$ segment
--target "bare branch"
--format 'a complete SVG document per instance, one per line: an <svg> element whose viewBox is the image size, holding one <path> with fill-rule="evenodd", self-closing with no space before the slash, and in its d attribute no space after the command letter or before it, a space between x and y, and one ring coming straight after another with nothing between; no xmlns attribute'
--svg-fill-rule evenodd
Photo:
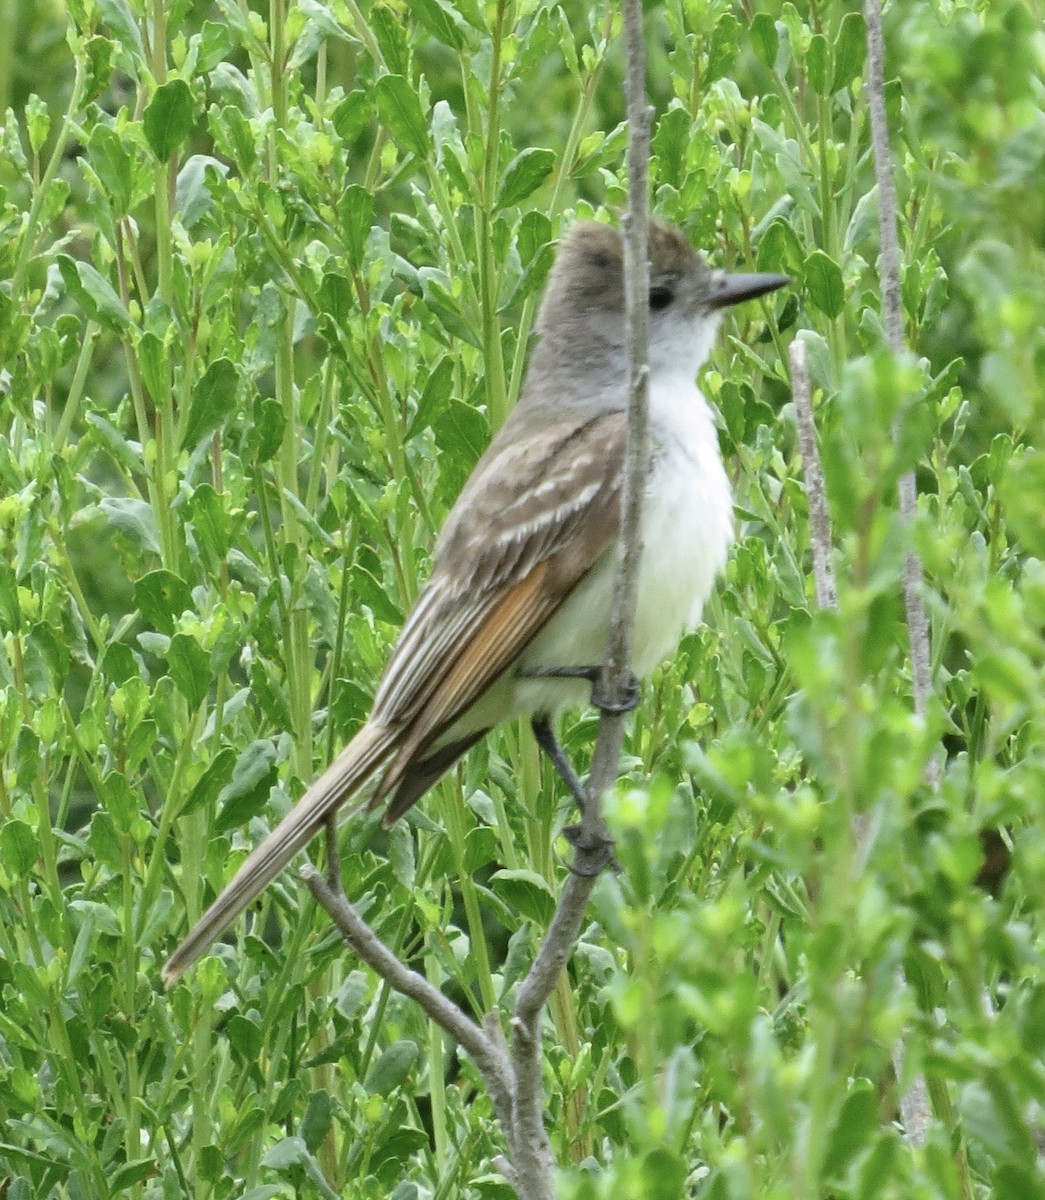
<svg viewBox="0 0 1045 1200"><path fill-rule="evenodd" d="M301 868L300 873L313 895L330 916L352 951L396 991L414 1000L432 1020L454 1038L472 1057L484 1079L499 1119L508 1136L512 1126L511 1071L501 1044L497 1043L423 976L407 967L388 949L356 911L341 891L335 887L310 863Z"/></svg>
<svg viewBox="0 0 1045 1200"><path fill-rule="evenodd" d="M623 0L626 65L625 93L629 133L627 151L629 207L624 223L625 294L630 366L628 436L617 565L601 693L611 702L624 702L631 678L629 667L641 546L639 532L648 458L648 305L649 283L648 242L648 170L651 111L646 99L642 0ZM542 1119L540 1015L575 945L596 877L607 858L593 859L591 847L609 846L600 799L616 779L623 738L623 713L602 712L588 788L590 800L583 810L574 868L532 968L520 988L513 1023L512 1055L516 1082L516 1129L523 1153L515 1161L522 1196L550 1197L551 1165L551 1153Z"/></svg>
<svg viewBox="0 0 1045 1200"><path fill-rule="evenodd" d="M884 47L881 19L881 0L864 0L868 57L866 90L870 118L874 164L879 203L880 266L884 324L892 353L901 354L905 349L900 278L900 260L897 231L897 207L885 106ZM914 711L923 715L931 693L931 662L928 619L922 596L923 584L922 563L915 552L905 554L903 588L912 664ZM917 1148L925 1144L932 1116L926 1081L920 1074L913 1081L899 1102L907 1145ZM916 516L917 494L913 471L907 471L899 481L899 502L902 519L910 526ZM904 1071L903 1044L897 1043L892 1054L897 1079L902 1082ZM939 763L935 756L929 766L929 783L935 788L939 781Z"/></svg>
<svg viewBox="0 0 1045 1200"><path fill-rule="evenodd" d="M900 280L900 259L897 231L897 206L885 104L884 63L884 43L881 20L881 0L865 0L868 60L866 88L871 127L874 164L879 203L880 267L884 323L890 347L895 354L902 354L905 348ZM925 713L932 686L928 615L922 598L923 576L921 561L915 553L907 552L904 568L904 596L912 663L914 708L917 714ZM916 515L917 495L914 473L908 470L899 481L900 514L909 525ZM934 787L938 784L939 766L935 757L930 765L930 782Z"/></svg>
<svg viewBox="0 0 1045 1200"><path fill-rule="evenodd" d="M646 96L642 8L640 0L623 0L626 59L625 93L628 124L627 158L629 207L624 223L624 250L626 313L629 353L629 404L627 451L616 573L603 690L606 695L623 700L628 677L641 548L639 532L648 461L649 388L648 335L649 261L648 165L650 149L651 112ZM605 712L601 719L589 784L593 797L600 798L616 778L623 737L623 715Z"/></svg>
<svg viewBox="0 0 1045 1200"><path fill-rule="evenodd" d="M793 399L809 509L815 587L818 606L822 609L837 609L837 591L830 559L833 542L833 538L813 417L810 383L807 366L805 343L797 336L789 346Z"/></svg>

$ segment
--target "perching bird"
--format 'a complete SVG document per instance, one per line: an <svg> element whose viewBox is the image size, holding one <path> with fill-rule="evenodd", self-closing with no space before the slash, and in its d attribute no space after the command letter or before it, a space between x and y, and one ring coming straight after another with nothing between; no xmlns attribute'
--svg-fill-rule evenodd
<svg viewBox="0 0 1045 1200"><path fill-rule="evenodd" d="M491 727L521 715L529 716L542 747L557 751L549 720L560 708L585 701L589 684L569 670L601 663L605 656L625 451L629 379L621 234L609 225L585 221L572 228L560 246L537 322L538 339L519 402L477 465L449 516L437 544L432 575L409 613L365 725L282 821L252 853L165 965L163 978L170 987L326 823L330 815L377 775L371 806L386 801L385 824L396 821ZM730 275L711 270L678 230L654 220L649 231L650 462L643 509L632 668L647 675L697 622L732 539L732 503L711 411L694 380L713 343L723 307L781 288L787 277L767 274Z"/></svg>

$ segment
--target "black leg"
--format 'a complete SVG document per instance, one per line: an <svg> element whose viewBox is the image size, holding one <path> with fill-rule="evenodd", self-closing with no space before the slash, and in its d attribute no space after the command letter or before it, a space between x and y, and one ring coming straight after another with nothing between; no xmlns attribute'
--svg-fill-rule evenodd
<svg viewBox="0 0 1045 1200"><path fill-rule="evenodd" d="M531 725L537 743L547 756L568 788L582 812L587 810L589 803L588 793L576 774L570 761L558 743L548 715L539 715L532 718Z"/></svg>
<svg viewBox="0 0 1045 1200"><path fill-rule="evenodd" d="M591 703L602 712L617 713L625 713L634 710L638 706L640 694L639 682L633 674L629 674L624 701L618 702L610 701L601 694L602 666L575 666L573 667L538 667L519 672L522 677L543 678L577 678L585 680L592 686Z"/></svg>
<svg viewBox="0 0 1045 1200"><path fill-rule="evenodd" d="M531 725L536 740L568 787L583 815L587 815L591 803L589 793L579 779L563 749L558 742L548 716L543 714L532 718ZM579 852L571 870L580 875L597 875L607 866L616 871L621 870L613 854L613 840L608 837L600 837L595 845L587 844L583 836L584 824L577 824L564 827L564 835Z"/></svg>

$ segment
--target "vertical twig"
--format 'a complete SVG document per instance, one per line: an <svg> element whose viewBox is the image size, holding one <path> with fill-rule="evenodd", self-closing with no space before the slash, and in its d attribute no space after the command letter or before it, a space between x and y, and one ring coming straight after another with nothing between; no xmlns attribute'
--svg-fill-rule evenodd
<svg viewBox="0 0 1045 1200"><path fill-rule="evenodd" d="M572 872L533 964L520 986L513 1020L511 1054L504 1045L497 1013L489 1013L481 1029L418 974L408 969L385 948L343 897L334 875L327 881L312 867L302 872L312 892L335 921L351 948L397 991L414 999L437 1024L451 1034L472 1056L491 1094L511 1160L498 1163L520 1200L554 1200L555 1163L544 1122L540 1017L578 938L597 872ZM629 689L631 641L641 549L639 530L648 459L648 169L651 110L646 101L642 0L623 0L624 30L627 63L625 89L629 128L627 153L629 208L624 224L626 311L630 358L628 435L617 564L602 692L611 701L623 701ZM578 849L609 843L601 813L601 797L616 779L623 736L623 713L603 713L589 780L590 803L583 814Z"/></svg>
<svg viewBox="0 0 1045 1200"><path fill-rule="evenodd" d="M881 0L864 0L868 55L866 88L870 119L874 166L879 202L880 264L883 316L889 346L894 354L902 354L905 349L900 281L900 259L897 232L897 205L891 158L885 103L884 64L884 44L881 21ZM907 551L904 564L904 597L912 664L914 708L917 715L925 714L932 687L928 615L922 598L923 578L922 563L915 552ZM907 470L899 480L899 507L904 521L910 525L916 516L917 494L914 473ZM938 785L939 765L935 755L929 766L929 779L933 787Z"/></svg>
<svg viewBox="0 0 1045 1200"><path fill-rule="evenodd" d="M817 604L822 609L837 609L837 591L830 558L833 538L812 411L811 391L806 358L806 346L799 336L791 342L789 349L793 399L809 509L810 531Z"/></svg>
<svg viewBox="0 0 1045 1200"><path fill-rule="evenodd" d="M646 98L642 0L623 0L626 63L625 94L628 124L627 160L629 207L624 223L625 294L629 352L629 406L627 448L617 564L602 692L611 700L624 700L630 679L629 666L641 547L639 530L648 456L648 169L651 111ZM516 1077L516 1127L546 1146L541 1095L540 1015L577 940L596 874L571 873L537 957L519 991L513 1023L512 1059ZM578 846L594 846L608 842L601 810L601 797L616 779L623 738L623 713L602 713L588 786L591 802L584 811ZM521 1195L530 1196L524 1164L517 1162Z"/></svg>
<svg viewBox="0 0 1045 1200"><path fill-rule="evenodd" d="M900 282L900 260L897 231L897 207L885 106L884 47L881 19L881 0L864 0L868 55L866 90L870 119L874 165L879 200L880 262L883 315L889 346L895 355L905 350ZM922 596L923 574L920 558L910 549L905 555L903 589L912 665L914 709L918 715L925 714L931 690L931 666L928 619ZM906 1143L913 1148L924 1146L932 1117L926 1082L921 1074L912 1081L900 1103ZM899 481L899 502L902 519L910 526L916 516L917 497L914 471L907 471ZM904 1071L903 1044L894 1046L893 1061L898 1080L902 1082ZM939 763L935 754L929 765L928 779L934 788L938 785Z"/></svg>
<svg viewBox="0 0 1045 1200"><path fill-rule="evenodd" d="M602 691L612 699L624 699L629 666L641 547L639 529L648 458L648 306L649 284L648 241L648 169L651 111L646 98L642 8L640 0L623 0L626 59L625 93L628 124L627 162L629 206L624 222L626 316L629 353L629 402L627 448L617 566ZM600 722L589 785L593 797L601 797L616 777L623 737L623 715L604 712Z"/></svg>

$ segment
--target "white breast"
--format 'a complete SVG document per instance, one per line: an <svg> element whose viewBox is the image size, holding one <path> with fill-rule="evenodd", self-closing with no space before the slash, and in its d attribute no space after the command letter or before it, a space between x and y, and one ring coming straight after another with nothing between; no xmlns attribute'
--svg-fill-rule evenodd
<svg viewBox="0 0 1045 1200"><path fill-rule="evenodd" d="M674 374L660 367L650 397L653 470L643 508L642 529L643 548L633 637L632 670L642 678L673 652L682 634L697 625L717 574L724 565L732 537L732 501L711 413L685 363ZM595 565L508 671L444 734L439 744L452 742L517 715L554 712L563 707L588 703L591 685L580 680L526 677L532 669L599 665L604 661L615 566L615 546Z"/></svg>
<svg viewBox="0 0 1045 1200"><path fill-rule="evenodd" d="M730 486L721 461L714 424L706 402L689 377L660 375L649 399L654 470L643 506L642 529L643 548L633 639L632 668L639 677L646 676L673 651L683 633L696 626L732 540L732 503ZM495 687L490 710L504 704L515 713L551 710L588 701L588 684L561 680L529 680L519 677L532 667L599 665L604 659L615 562L615 548L589 573L523 654L517 669L503 680L510 697Z"/></svg>
<svg viewBox="0 0 1045 1200"><path fill-rule="evenodd" d="M682 634L697 626L716 577L724 565L733 534L731 489L721 461L715 427L708 405L690 378L667 378L650 392L651 428L656 469L645 499L643 514L643 555L634 632L633 659L635 673L642 677L672 652Z"/></svg>

